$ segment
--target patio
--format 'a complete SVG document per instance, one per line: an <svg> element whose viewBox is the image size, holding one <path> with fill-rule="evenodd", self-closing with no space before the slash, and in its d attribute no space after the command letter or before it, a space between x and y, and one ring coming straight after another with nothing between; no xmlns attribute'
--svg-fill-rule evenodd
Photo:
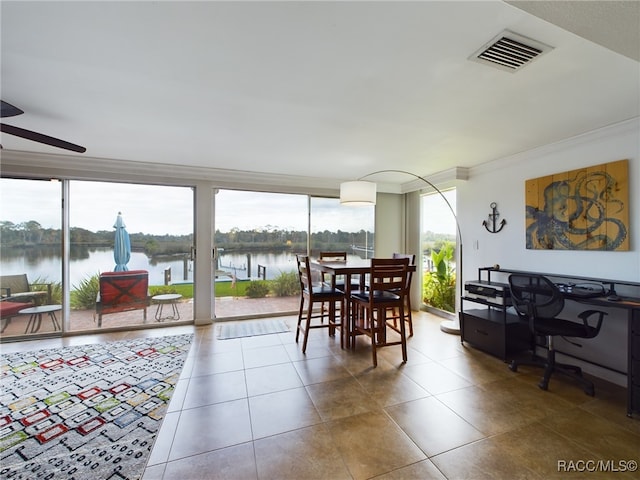
<svg viewBox="0 0 640 480"><path fill-rule="evenodd" d="M284 297L253 298L241 297L222 297L216 298L215 310L218 321L230 319L234 320L297 312L299 305L299 296ZM155 320L157 306L154 302L147 310L147 318L145 323L143 319L143 312L139 310L110 314L103 317L103 329L130 327L136 327L145 325L154 326L166 326L177 323L170 319L159 322ZM71 310L70 315L70 332L83 332L100 329L97 325L97 319L94 319L95 310ZM6 338L25 335L25 329L29 320L29 315L19 315L13 317L0 338ZM177 322L188 323L193 320L193 302L191 298L176 303L181 318ZM48 315L44 314L42 318L42 322L37 334L46 334L54 332L53 324ZM59 322L63 321L61 312L56 312L56 316Z"/></svg>

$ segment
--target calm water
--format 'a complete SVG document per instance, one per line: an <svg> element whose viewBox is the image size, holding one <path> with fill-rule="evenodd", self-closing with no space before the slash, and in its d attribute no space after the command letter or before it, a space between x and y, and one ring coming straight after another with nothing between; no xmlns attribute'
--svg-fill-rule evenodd
<svg viewBox="0 0 640 480"><path fill-rule="evenodd" d="M295 253L283 252L274 253L262 252L249 254L222 254L219 259L217 269L232 273L239 279L258 278L258 265L265 266L267 279L273 279L283 272L296 271ZM0 274L5 275L27 273L31 281L37 278L46 281L61 281L61 258L56 251L37 250L14 255L3 255L0 264ZM182 257L167 257L152 261L143 253L133 252L127 265L130 270L149 270L149 284L154 285L163 285L165 268L171 268L172 283L193 282L193 262L189 261L185 263ZM101 272L112 271L115 265L112 248L88 249L84 248L72 253L70 263L70 278L72 288L79 285L81 281Z"/></svg>

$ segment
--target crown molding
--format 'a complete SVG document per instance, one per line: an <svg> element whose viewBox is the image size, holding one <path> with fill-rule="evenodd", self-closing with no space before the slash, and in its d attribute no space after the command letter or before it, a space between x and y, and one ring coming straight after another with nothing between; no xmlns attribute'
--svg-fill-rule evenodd
<svg viewBox="0 0 640 480"><path fill-rule="evenodd" d="M558 141L508 156L499 158L473 167L469 169L472 177L479 175L487 174L521 163L534 161L539 158L548 154L570 149L594 142L602 139L606 139L615 136L634 135L639 141L636 143L640 145L640 117L635 117L630 119Z"/></svg>
<svg viewBox="0 0 640 480"><path fill-rule="evenodd" d="M213 188L226 188L265 191L277 191L283 193L299 193L338 197L340 180L334 179L310 177L237 170L187 166L174 164L163 164L107 159L85 156L48 154L10 150L2 150L1 175L38 178L62 178L79 180L116 181L139 183L189 186L209 182Z"/></svg>
<svg viewBox="0 0 640 480"><path fill-rule="evenodd" d="M439 189L445 189L455 186L460 181L466 181L469 177L469 169L464 167L454 167L454 168L428 175L420 175L425 179L433 184ZM401 189L401 193L409 193L415 191L424 189L428 190L432 190L431 186L426 184L420 179L417 178L402 184Z"/></svg>

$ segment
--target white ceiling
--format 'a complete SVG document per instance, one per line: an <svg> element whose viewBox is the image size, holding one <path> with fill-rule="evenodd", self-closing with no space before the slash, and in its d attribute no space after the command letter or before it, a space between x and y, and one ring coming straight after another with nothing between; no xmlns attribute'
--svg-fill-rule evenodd
<svg viewBox="0 0 640 480"><path fill-rule="evenodd" d="M514 2L490 1L392 2L54 2L1 2L1 98L25 111L5 122L86 146L86 154L68 154L93 163L108 159L336 179L353 179L375 170L396 168L427 176L457 167L470 167L640 116L640 2ZM506 29L552 46L553 50L514 74L467 60L477 50ZM13 150L67 155L65 151L2 134L3 156Z"/></svg>

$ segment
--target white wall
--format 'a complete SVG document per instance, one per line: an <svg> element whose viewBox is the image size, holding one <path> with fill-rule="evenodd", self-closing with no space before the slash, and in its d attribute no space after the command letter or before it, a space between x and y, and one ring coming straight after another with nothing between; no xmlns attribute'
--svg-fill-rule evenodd
<svg viewBox="0 0 640 480"><path fill-rule="evenodd" d="M470 179L458 185L457 209L464 239L465 253L465 278L476 276L478 267L492 265L497 263L506 268L512 268L634 281L640 280L640 119L630 122L508 158L499 160L470 170ZM559 250L555 251L527 250L525 244L524 186L526 180L542 176L615 161L629 158L629 168L630 252L573 251ZM495 234L488 233L482 224L491 210L489 206L493 202L497 203L501 217L508 221L502 232Z"/></svg>
<svg viewBox="0 0 640 480"><path fill-rule="evenodd" d="M375 257L389 257L395 252L399 252L403 251L405 214L404 209L404 199L402 195L383 193L378 193L376 198L375 219Z"/></svg>
<svg viewBox="0 0 640 480"><path fill-rule="evenodd" d="M498 264L503 268L633 281L640 282L640 119L636 119L500 160L471 169L469 180L458 185L457 209L464 242L464 280L477 279L478 268ZM525 181L542 176L610 162L622 159L629 159L629 226L630 250L625 252L527 250L525 246ZM593 355L595 360L626 372L626 311L619 309L609 309L610 314L598 339L582 342L585 346L576 352L584 358ZM506 219L507 223L501 233L491 234L481 225L491 211L489 205L496 201L501 218ZM586 370L597 375L597 369L585 366ZM600 372L603 377L609 374Z"/></svg>

